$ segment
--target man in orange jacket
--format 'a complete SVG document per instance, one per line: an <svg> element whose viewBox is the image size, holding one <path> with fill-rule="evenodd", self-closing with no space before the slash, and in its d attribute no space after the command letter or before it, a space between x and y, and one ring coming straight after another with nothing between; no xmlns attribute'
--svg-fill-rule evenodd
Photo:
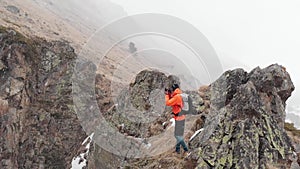
<svg viewBox="0 0 300 169"><path fill-rule="evenodd" d="M176 153L180 154L180 146L182 146L184 150L184 155L185 157L188 156L188 149L184 140L183 134L184 136L185 119L185 115L180 115L181 109L183 105L183 103L181 95L179 95L183 92L179 89L179 85L177 84L173 84L170 90L166 89L165 92L165 97L166 105L168 106L172 106L172 114L174 115L175 123L175 130L174 134L177 141L175 151L177 152Z"/></svg>

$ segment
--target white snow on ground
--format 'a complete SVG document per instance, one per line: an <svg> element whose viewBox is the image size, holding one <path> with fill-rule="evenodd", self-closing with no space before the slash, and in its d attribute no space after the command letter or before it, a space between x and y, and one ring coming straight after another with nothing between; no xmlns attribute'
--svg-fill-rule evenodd
<svg viewBox="0 0 300 169"><path fill-rule="evenodd" d="M151 147L151 143L149 143L146 145L148 149L149 148Z"/></svg>
<svg viewBox="0 0 300 169"><path fill-rule="evenodd" d="M163 126L167 125L167 129L168 129L175 126L175 119L173 118L172 117L169 121L168 123L167 121L162 123L162 127ZM169 125L169 123L170 121L171 125Z"/></svg>
<svg viewBox="0 0 300 169"><path fill-rule="evenodd" d="M162 125L163 126L168 122L163 122Z"/></svg>
<svg viewBox="0 0 300 169"><path fill-rule="evenodd" d="M170 120L171 124L172 122L171 126L175 126L175 119L173 118L171 119Z"/></svg>
<svg viewBox="0 0 300 169"><path fill-rule="evenodd" d="M202 131L203 131L203 128L202 128L198 130L191 136L190 141Z"/></svg>
<svg viewBox="0 0 300 169"><path fill-rule="evenodd" d="M85 139L82 144L82 145L86 144L86 143L89 139L90 141L86 146L85 148L88 150L84 153L82 153L78 156L73 158L72 162L72 166L71 169L82 169L85 165L86 167L86 163L87 161L88 160L84 159L85 154L87 156L89 152L90 146L90 144L94 135L94 133L93 133ZM79 165L79 162L82 158L83 160Z"/></svg>
<svg viewBox="0 0 300 169"><path fill-rule="evenodd" d="M144 145L148 150L151 146L151 143L147 142L148 143L144 143Z"/></svg>

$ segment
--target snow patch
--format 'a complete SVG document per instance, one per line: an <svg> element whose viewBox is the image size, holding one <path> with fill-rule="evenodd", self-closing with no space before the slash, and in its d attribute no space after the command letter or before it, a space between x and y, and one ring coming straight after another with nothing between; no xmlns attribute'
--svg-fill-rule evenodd
<svg viewBox="0 0 300 169"><path fill-rule="evenodd" d="M205 129L202 128L198 130L193 134L189 140L190 141L202 131Z"/></svg>
<svg viewBox="0 0 300 169"><path fill-rule="evenodd" d="M84 153L82 153L78 156L73 158L72 162L71 166L72 165L71 169L81 169L86 166L87 161L88 160L84 158L87 157L90 149L90 145L92 141L94 134L93 132L92 134L85 139L82 144L83 145L87 143L86 147L84 148L86 148L86 152Z"/></svg>
<svg viewBox="0 0 300 169"><path fill-rule="evenodd" d="M175 119L173 118L171 119L170 120L171 124L172 122L171 126L175 126Z"/></svg>
<svg viewBox="0 0 300 169"><path fill-rule="evenodd" d="M144 145L148 150L151 146L151 143L147 142L148 143L144 143Z"/></svg>

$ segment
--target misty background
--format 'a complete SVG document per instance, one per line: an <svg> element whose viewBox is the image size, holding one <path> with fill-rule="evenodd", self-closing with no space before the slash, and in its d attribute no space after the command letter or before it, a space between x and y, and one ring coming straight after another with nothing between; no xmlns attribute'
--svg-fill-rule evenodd
<svg viewBox="0 0 300 169"><path fill-rule="evenodd" d="M294 122L299 129L300 125L300 112L299 103L300 95L298 91L300 80L298 64L295 62L300 55L299 45L300 47L300 21L298 17L300 16L300 1L294 0L285 1L279 0L257 0L249 1L233 0L223 1L219 0L205 1L201 0L199 1L193 0L188 1L172 0L158 1L160 0L146 1L132 0L128 1L120 0L111 0L122 6L129 15L144 13L157 13L168 14L183 19L197 27L208 39L216 51L223 66L224 70L240 67L248 71L258 66L262 68L274 63L277 63L285 66L290 74L296 89L288 100L287 111L288 109L287 120Z"/></svg>
<svg viewBox="0 0 300 169"><path fill-rule="evenodd" d="M283 1L281 0L254 0L250 1L238 0L226 0L228 1L216 0L207 1L201 0L190 0L186 1L172 0L154 0L150 1L130 0L89 0L85 1L77 0L62 1L56 0L34 0L34 2L56 14L72 25L81 32L88 38L94 36L98 30L115 21L126 16L147 13L156 13L170 15L186 21L198 29L208 40L213 47L222 65L223 70L238 68L242 68L249 71L258 66L263 68L271 64L276 63L285 66L291 77L296 89L288 100L287 109L287 121L292 121L299 129L300 125L300 108L299 104L300 94L299 90L300 84L299 70L297 66L296 60L300 53L300 21L298 17L300 16L300 1L296 0ZM126 49L130 41L134 42L138 50L147 49L156 45L153 50L146 50L139 53L140 62L147 63L151 66L159 65L159 67L165 67L165 71L175 72L180 73L181 69L175 69L170 65L176 54L176 63L180 63L180 57L184 57L186 53L183 47L173 55L170 51L161 52L164 59L158 60L159 46L169 47L170 49L180 47L174 43L154 37L148 37L144 39L140 37L134 37L120 43L123 49ZM205 84L210 83L212 79L200 75L200 78L196 80L196 84ZM123 31L129 31L125 28L110 31L112 39L117 37ZM139 23L133 20L132 23L139 27Z"/></svg>

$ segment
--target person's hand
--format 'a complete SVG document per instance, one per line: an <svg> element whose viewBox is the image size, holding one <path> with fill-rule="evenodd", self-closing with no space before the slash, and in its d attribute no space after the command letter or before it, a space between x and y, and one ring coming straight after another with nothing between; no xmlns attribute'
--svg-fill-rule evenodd
<svg viewBox="0 0 300 169"><path fill-rule="evenodd" d="M169 95L170 93L168 88L165 88L165 93L164 91L165 95Z"/></svg>

